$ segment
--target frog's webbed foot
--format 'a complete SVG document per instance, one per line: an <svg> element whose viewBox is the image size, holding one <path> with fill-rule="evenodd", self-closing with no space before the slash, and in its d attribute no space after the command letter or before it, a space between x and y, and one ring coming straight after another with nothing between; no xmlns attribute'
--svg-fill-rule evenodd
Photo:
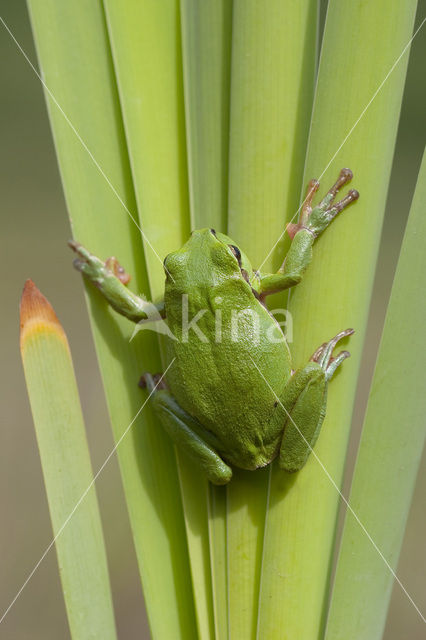
<svg viewBox="0 0 426 640"><path fill-rule="evenodd" d="M78 256L73 262L74 267L91 280L95 285L99 285L108 275L113 275L120 280L122 284L127 285L130 281L131 277L120 264L116 257L110 257L104 262L91 253L79 243L71 239L68 243L70 247Z"/></svg>
<svg viewBox="0 0 426 640"><path fill-rule="evenodd" d="M300 229L307 229L316 237L322 233L336 216L347 206L352 202L358 199L359 195L358 191L354 190L350 190L344 198L334 204L332 204L339 190L352 179L353 175L352 171L347 168L343 168L340 172L339 176L337 180L320 203L314 207L312 203L315 193L319 190L320 183L314 179L309 182L306 196L303 204L299 221L296 225L291 223L287 226L287 231L292 239Z"/></svg>
<svg viewBox="0 0 426 640"><path fill-rule="evenodd" d="M337 368L346 358L350 356L349 352L345 350L333 357L332 353L338 342L342 339L354 333L354 330L350 328L340 332L329 341L322 344L314 353L309 360L319 364L324 371L327 380L330 380Z"/></svg>

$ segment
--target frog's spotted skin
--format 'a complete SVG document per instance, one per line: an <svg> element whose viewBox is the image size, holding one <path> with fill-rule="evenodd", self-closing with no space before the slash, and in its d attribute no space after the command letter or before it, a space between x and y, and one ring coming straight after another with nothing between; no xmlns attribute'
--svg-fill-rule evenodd
<svg viewBox="0 0 426 640"><path fill-rule="evenodd" d="M262 274L253 270L248 258L231 238L213 229L195 230L182 248L166 256L164 263L166 277L164 302L156 306L156 312L164 317L170 331L166 343L167 361L172 364L166 374L167 388L157 388L153 375L145 374L143 383L153 391L152 400L162 424L175 443L191 457L213 484L225 484L233 477L230 465L251 470L267 465L278 455L280 467L287 471L296 471L303 467L316 441L325 415L327 384L337 368L350 353L343 351L333 358L333 351L339 341L352 334L352 329L343 331L319 347L305 367L293 373L290 351L280 327L263 303L267 295L286 289L298 283L311 260L314 241L346 206L358 198L358 193L352 189L340 202L333 203L339 189L353 178L350 169L342 169L336 182L318 205L313 206L313 199L320 186L316 180L311 181L298 223L287 227L292 243L283 264L275 274ZM70 244L79 256L73 264L95 284L115 310L135 322L150 320L149 310L153 306L126 289L127 275L115 259L103 262L76 243ZM262 381L256 368L264 375L267 382Z"/></svg>

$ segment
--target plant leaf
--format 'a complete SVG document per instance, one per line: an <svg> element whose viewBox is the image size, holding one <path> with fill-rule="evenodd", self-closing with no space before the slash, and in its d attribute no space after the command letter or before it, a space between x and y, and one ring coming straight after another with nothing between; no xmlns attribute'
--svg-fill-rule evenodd
<svg viewBox="0 0 426 640"><path fill-rule="evenodd" d="M47 100L65 194L75 237L99 257L117 256L133 278L130 285L134 292L150 294L142 242L136 225L138 217L123 124L103 7L100 2L59 3L52 0L30 0L29 5L36 44L44 79L60 107L47 91ZM142 580L152 637L173 637L179 633L188 638L196 637L191 578L189 573L187 545L174 448L147 404L118 448L118 456ZM133 325L110 310L93 286L87 286L92 327L115 440L117 441L132 422L146 397L136 384L142 372L162 370L157 342L148 332L140 332L132 342ZM159 287L162 268L160 263L151 281ZM150 266L159 260L150 248ZM160 166L162 180L168 177ZM149 158L149 148L144 148L144 155ZM157 237L149 235L155 246Z"/></svg>
<svg viewBox="0 0 426 640"><path fill-rule="evenodd" d="M398 559L425 437L424 417L426 413L425 377L423 368L417 366L426 356L426 344L420 329L426 322L426 302L422 278L415 275L426 273L426 220L424 214L426 203L426 153L422 163L398 262L380 345L352 483L349 501L351 509L347 511L336 572L326 634L327 640L364 638L372 640L382 638L394 578L386 562L396 572Z"/></svg>
<svg viewBox="0 0 426 640"><path fill-rule="evenodd" d="M229 102L231 55L232 0L181 0L182 39L186 114L186 128L192 227L196 229L211 227L226 233L227 223L228 173L229 123Z"/></svg>
<svg viewBox="0 0 426 640"><path fill-rule="evenodd" d="M305 0L296 3L271 0L266 4L250 0L235 0L233 6L232 62L231 79L231 111L228 230L230 235L246 252L256 267L262 266L263 271L279 266L284 257L283 242L274 247L285 227L285 223L297 209L302 182L304 161L313 95L316 60L317 0ZM257 608L269 471L243 472L236 470L227 492L227 523L229 610L229 637L253 638L256 634Z"/></svg>
<svg viewBox="0 0 426 640"><path fill-rule="evenodd" d="M343 213L315 244L313 261L302 283L292 295L291 309L294 320L294 346L292 350L295 368L304 364L319 345L346 327L355 327L356 335L350 338L351 358L329 385L327 415L314 451L304 468L295 475L286 475L274 466L266 528L258 629L268 638L286 637L310 640L321 637L339 498L338 488L341 484L357 378L367 317L408 57L406 52L375 96L378 89L410 39L414 20L416 1L364 3L360 0L344 3L332 0L329 4L322 47L305 173L305 182L314 177L321 178L323 194L335 180L340 169L348 165L354 172L354 185L362 195L356 205Z"/></svg>
<svg viewBox="0 0 426 640"><path fill-rule="evenodd" d="M196 229L207 227L226 232L227 218L227 205L231 38L232 0L181 0L182 43L185 96L186 130L191 217L192 227ZM223 488L210 486L206 479L190 469L190 464L183 455L178 455L180 475L185 511L194 590L200 637L225 638L227 633L226 532L224 500L226 493ZM185 498L191 496L191 510L190 501Z"/></svg>
<svg viewBox="0 0 426 640"><path fill-rule="evenodd" d="M185 141L185 130L179 4L178 0L105 0L105 9L118 85L140 220L144 232L143 239L151 291L154 299L162 298L164 291L164 277L163 260L170 251L180 248L189 237L189 203Z"/></svg>
<svg viewBox="0 0 426 640"><path fill-rule="evenodd" d="M21 351L26 381L40 454L54 536L62 586L71 634L75 640L99 638L115 640L116 634L103 533L80 402L68 341L52 307L30 279L25 286L21 301Z"/></svg>

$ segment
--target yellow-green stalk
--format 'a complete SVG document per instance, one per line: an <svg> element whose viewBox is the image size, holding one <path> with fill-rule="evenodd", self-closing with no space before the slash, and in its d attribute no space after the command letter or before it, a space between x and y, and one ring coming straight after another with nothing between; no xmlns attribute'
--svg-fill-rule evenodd
<svg viewBox="0 0 426 640"><path fill-rule="evenodd" d="M207 227L226 232L227 221L229 121L231 46L232 0L181 0L181 18L186 136L190 201L191 225L193 229ZM214 632L217 638L225 639L227 634L226 523L226 512L225 508L226 490L222 487L209 487L206 479L201 478L195 479L185 471L188 463L180 459L181 481L185 478L188 482L183 488L183 499L186 506L185 495L190 493L192 500L198 505L198 509L192 509L192 519L188 518L189 509L185 508L192 571L197 610L201 619L202 590L206 593L204 600L206 606L214 608ZM206 624L208 620L204 614L204 633L201 637L207 637ZM198 492L198 498L194 491L195 487ZM204 534L208 525L208 535ZM198 548L198 558L194 554Z"/></svg>
<svg viewBox="0 0 426 640"><path fill-rule="evenodd" d="M62 587L72 640L91 640L95 638L115 640L116 634L103 534L80 401L67 337L51 305L32 282L28 280L23 291L20 310L20 346L25 375L40 455L55 543Z"/></svg>
<svg viewBox="0 0 426 640"><path fill-rule="evenodd" d="M158 269L151 279L154 289L150 290L141 235L136 225L139 221L128 151L103 6L98 2L83 0L67 3L50 0L29 0L30 13L41 68L46 86L47 101L67 205L75 238L100 257L117 256L132 276L130 287L135 293L158 294L162 273L161 259L148 247L150 266L158 261ZM118 457L142 581L152 637L173 637L177 634L190 638L197 637L186 537L175 455L171 442L152 413L148 402L119 446ZM134 325L110 311L94 287L87 287L90 317L115 440L119 439L138 413L147 396L136 386L143 371L161 371L162 367L156 338L142 331L131 341ZM156 163L159 183L154 183L155 171L151 170L152 188L162 197L173 192L173 206L166 210L173 216L176 209L174 177ZM151 227L149 238L163 258L165 247ZM153 148L143 145L144 159L148 160L158 147L155 139ZM165 158L173 157L173 151L160 147ZM166 234L162 221L158 222L161 238ZM139 72L131 68L134 80L141 78Z"/></svg>
<svg viewBox="0 0 426 640"><path fill-rule="evenodd" d="M356 640L360 638L375 640L382 638L392 587L405 527L425 438L426 399L424 366L418 366L426 359L426 343L422 329L426 322L426 301L423 278L426 267L426 156L424 156L397 267L380 346L355 468L334 584L327 626L326 640ZM412 615L425 616L417 608L417 603L412 602ZM397 588L408 589L405 597L410 598L410 585L397 584Z"/></svg>
<svg viewBox="0 0 426 640"><path fill-rule="evenodd" d="M284 258L284 245L281 241L275 246L288 220L298 208L314 88L317 42L317 0L303 0L299 2L235 0L233 6L228 223L228 233L249 256L255 268L262 266L263 271L278 267ZM269 470L242 472L236 471L228 489L227 522L228 541L229 619L230 638L252 638L256 635L257 607ZM275 308L285 306L281 295Z"/></svg>
<svg viewBox="0 0 426 640"><path fill-rule="evenodd" d="M306 640L321 637L326 610L328 582L346 450L385 204L408 57L407 51L391 71L409 41L412 32L416 3L381 0L371 3L355 0L349 3L332 0L329 4L322 47L305 173L305 182L312 177L320 178L323 188L333 183L341 167L349 166L354 172L353 186L361 193L359 201L339 217L316 244L312 263L301 285L295 288L290 307L294 321L294 363L297 368L305 363L319 344L347 327L355 327L356 333L346 346L353 356L329 385L327 413L317 444L305 467L294 476L284 474L275 466L272 472L268 514L266 524L259 610L259 637Z"/></svg>
<svg viewBox="0 0 426 640"><path fill-rule="evenodd" d="M127 140L140 221L144 232L143 240L152 297L157 300L164 292L164 273L162 261L169 252L178 248L187 240L190 232L190 221L182 57L180 3L176 0L105 0L105 8ZM213 632L213 621L207 522L207 485L200 484L197 473L178 452L178 471L185 517L195 608L199 633L208 638ZM150 243L154 245L157 255L151 250Z"/></svg>

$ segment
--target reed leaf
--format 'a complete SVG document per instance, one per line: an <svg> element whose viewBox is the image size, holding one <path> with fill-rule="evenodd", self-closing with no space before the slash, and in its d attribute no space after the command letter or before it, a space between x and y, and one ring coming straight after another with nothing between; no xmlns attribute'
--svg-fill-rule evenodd
<svg viewBox="0 0 426 640"><path fill-rule="evenodd" d="M185 132L179 2L175 0L123 0L105 0L105 8L127 140L140 221L144 232L143 239L151 291L154 299L162 297L164 289L164 273L162 261L169 252L178 248L187 240L190 231Z"/></svg>
<svg viewBox="0 0 426 640"><path fill-rule="evenodd" d="M21 300L21 353L42 466L54 536L62 586L71 634L74 640L99 638L115 640L116 634L103 534L80 401L67 337L50 304L31 281L27 281Z"/></svg>
<svg viewBox="0 0 426 640"><path fill-rule="evenodd" d="M212 227L226 233L227 221L229 122L232 13L232 0L181 0L182 39L185 97L187 147L191 210L192 228Z"/></svg>
<svg viewBox="0 0 426 640"><path fill-rule="evenodd" d="M264 271L279 266L285 253L282 241L274 247L285 227L285 223L297 209L302 180L305 154L313 96L317 41L317 4L315 0L305 0L297 3L272 0L265 5L254 0L233 0L232 46L228 234L246 251L255 267L262 265ZM257 610L264 524L267 505L268 469L254 473L236 471L228 488L227 503L229 618L229 637L253 638L256 633Z"/></svg>
<svg viewBox="0 0 426 640"><path fill-rule="evenodd" d="M418 364L426 355L426 344L419 329L426 320L426 303L422 278L415 275L426 273L426 222L424 214L426 203L426 155L424 155L402 245L380 345L349 498L350 510L347 511L334 584L326 635L327 640L364 638L368 640L381 639L383 632L393 583L406 522L425 438L424 417L426 413L425 376Z"/></svg>
<svg viewBox="0 0 426 640"><path fill-rule="evenodd" d="M226 517L227 509L227 488L210 485L209 490L210 492L208 504L209 510L209 540L213 605L214 612L214 616L216 640L220 640L228 638L228 585L227 562L227 521Z"/></svg>
<svg viewBox="0 0 426 640"><path fill-rule="evenodd" d="M181 21L189 188L190 196L191 226L196 229L207 227L226 232L227 219L229 122L232 0L181 0ZM200 637L226 638L227 629L226 534L225 490L221 487L208 486L207 480L187 471L189 464L180 456L179 462L185 511L195 597L195 603L198 614ZM191 520L186 499L185 495L191 495L192 503Z"/></svg>
<svg viewBox="0 0 426 640"><path fill-rule="evenodd" d="M312 177L321 178L324 188L333 183L341 167L348 166L354 171L354 185L362 195L355 206L342 214L316 243L313 261L302 284L295 290L290 307L294 317L294 361L297 368L303 365L318 345L341 330L353 326L357 334L349 340L352 356L329 386L327 416L313 454L304 468L295 475L285 475L275 466L272 474L265 536L259 614L259 637L311 639L322 636L339 496L355 391L373 279L408 57L406 46L412 33L416 2L385 2L365 3L360 0L345 4L331 0L328 9L322 47L305 173L305 182Z"/></svg>
<svg viewBox="0 0 426 640"><path fill-rule="evenodd" d="M190 231L190 221L185 126L185 110L183 80L181 20L179 1L173 0L158 3L154 0L119 2L115 0L106 0L105 5L133 173L137 200L144 231L149 238L155 238L155 246L162 257L181 246L187 239ZM184 456L177 451L178 470L184 510L197 623L200 637L214 637L210 565L208 542L207 500L208 492L207 482L201 478ZM147 264L154 297L158 298L164 287L164 273L161 264L146 245ZM187 65L193 57L186 39L193 32L188 24L189 32L183 28ZM204 169L195 176L190 172L191 184L195 189L204 174ZM182 28L188 14L182 6ZM187 76L187 90L194 85ZM202 189L209 183L205 179Z"/></svg>
<svg viewBox="0 0 426 640"><path fill-rule="evenodd" d="M143 246L137 226L138 216L121 111L102 3L82 0L72 3L59 3L52 0L28 0L40 64L47 87L47 101L67 204L75 237L99 256L117 255L133 277L130 287L137 293L158 295L162 264L150 247L147 260L152 268L151 291L145 264ZM157 342L143 331L130 342L133 331L131 323L111 312L93 287L87 287L90 317L114 435L117 443L131 423L130 430L119 444L118 456L143 585L152 637L197 637L183 513L174 451L170 441L153 415L148 404L132 424L146 397L136 385L142 371L160 371L161 365ZM156 165L161 186L159 194L175 192L174 174L169 177L163 166ZM150 239L162 256L165 248L158 235L152 234ZM145 145L142 153L147 159L154 150ZM180 238L181 218L174 225ZM137 78L142 72L131 68ZM168 156L169 150L162 148L162 153ZM149 176L154 180L154 169ZM173 212L178 204L173 201Z"/></svg>

